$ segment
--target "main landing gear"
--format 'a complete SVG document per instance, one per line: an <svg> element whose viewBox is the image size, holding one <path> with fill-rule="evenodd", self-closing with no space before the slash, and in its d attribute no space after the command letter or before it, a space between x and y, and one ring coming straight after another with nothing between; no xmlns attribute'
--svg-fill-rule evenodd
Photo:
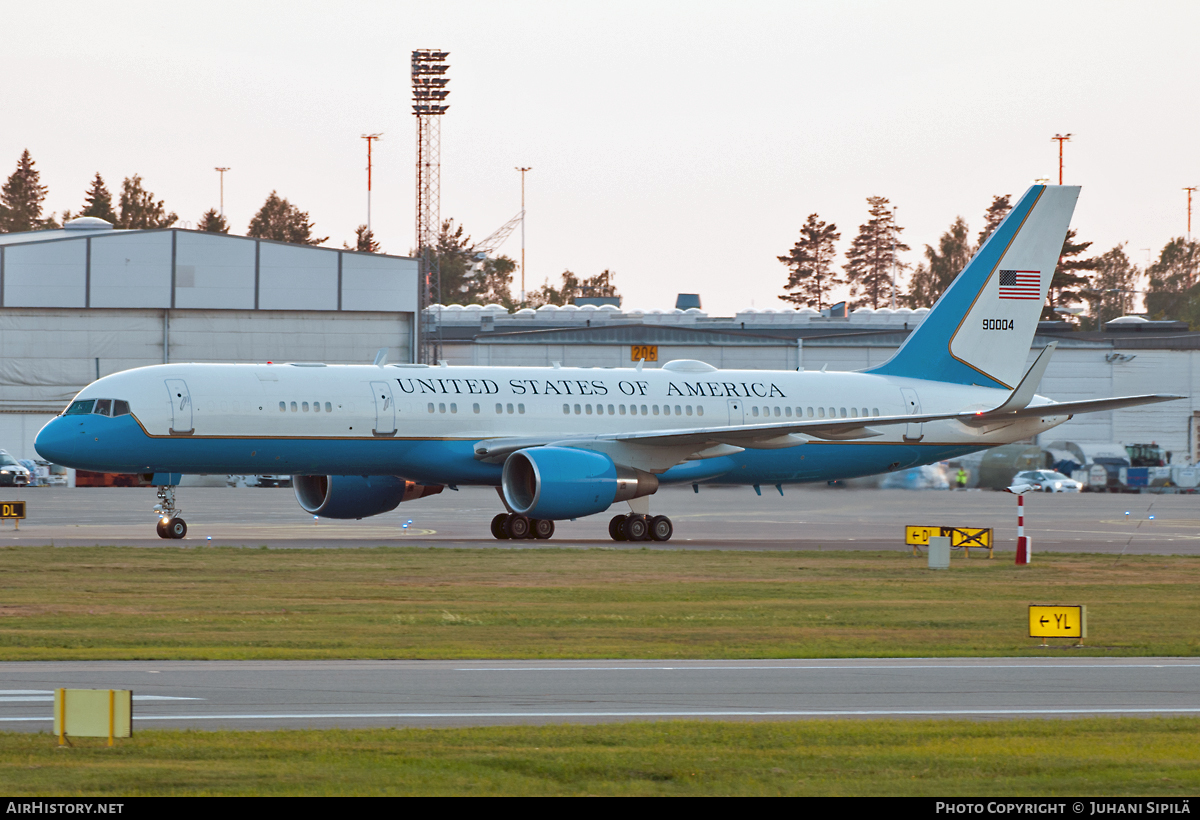
<svg viewBox="0 0 1200 820"><path fill-rule="evenodd" d="M609 536L615 541L643 541L650 540L666 542L673 536L673 525L670 519L664 515L652 516L633 513L626 515L617 515L609 521Z"/></svg>
<svg viewBox="0 0 1200 820"><path fill-rule="evenodd" d="M159 486L157 496L159 503L153 508L159 518L156 528L158 536L165 539L181 539L186 535L187 526L184 520L178 516L182 512L175 507L175 486L171 485Z"/></svg>
<svg viewBox="0 0 1200 820"><path fill-rule="evenodd" d="M517 540L526 539L538 539L542 540L551 538L555 529L554 521L547 519L531 519L523 515L502 513L494 517L491 523L491 532L494 537L501 540L513 539Z"/></svg>

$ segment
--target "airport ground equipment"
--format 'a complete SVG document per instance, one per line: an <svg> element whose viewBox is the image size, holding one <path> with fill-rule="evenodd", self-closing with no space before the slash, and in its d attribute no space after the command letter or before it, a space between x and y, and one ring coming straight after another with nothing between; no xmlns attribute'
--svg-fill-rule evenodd
<svg viewBox="0 0 1200 820"><path fill-rule="evenodd" d="M1073 638L1077 640L1077 645L1082 646L1087 636L1087 609L1085 605L1030 605L1028 613L1029 636L1042 638L1041 646L1048 646L1046 638Z"/></svg>
<svg viewBox="0 0 1200 820"><path fill-rule="evenodd" d="M114 738L132 738L132 690L94 689L77 689L57 688L54 694L54 730L60 746L69 745L68 737L107 737L109 746L114 746Z"/></svg>
<svg viewBox="0 0 1200 820"><path fill-rule="evenodd" d="M965 557L969 558L970 549L987 549L989 559L994 557L994 541L992 528L953 527L918 525L906 525L905 530L905 544L911 547L913 556L919 555L919 549L930 545L932 538L941 537L950 538L950 549L963 549Z"/></svg>

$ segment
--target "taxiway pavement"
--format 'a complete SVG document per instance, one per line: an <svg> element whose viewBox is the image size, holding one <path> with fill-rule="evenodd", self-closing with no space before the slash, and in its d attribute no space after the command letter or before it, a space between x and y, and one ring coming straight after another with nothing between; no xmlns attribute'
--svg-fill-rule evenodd
<svg viewBox="0 0 1200 820"><path fill-rule="evenodd" d="M1101 715L1200 715L1200 660L1169 658L1100 659L1060 657L1048 658L681 661L440 661L26 662L0 664L0 730L50 731L54 687L133 689L135 728L253 729L528 724L691 719L776 720L831 718L946 718L991 719Z"/></svg>

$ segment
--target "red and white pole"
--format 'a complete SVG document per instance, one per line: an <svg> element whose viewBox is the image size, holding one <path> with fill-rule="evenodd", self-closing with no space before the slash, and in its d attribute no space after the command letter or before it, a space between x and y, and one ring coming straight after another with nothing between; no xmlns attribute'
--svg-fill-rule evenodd
<svg viewBox="0 0 1200 820"><path fill-rule="evenodd" d="M1030 547L1029 540L1024 534L1024 494L1018 494L1018 528L1016 556L1015 561L1016 565L1025 565L1031 562Z"/></svg>

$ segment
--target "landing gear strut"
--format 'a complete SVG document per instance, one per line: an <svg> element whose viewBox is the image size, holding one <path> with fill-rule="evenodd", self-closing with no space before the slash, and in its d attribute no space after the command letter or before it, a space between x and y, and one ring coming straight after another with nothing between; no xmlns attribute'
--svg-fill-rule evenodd
<svg viewBox="0 0 1200 820"><path fill-rule="evenodd" d="M153 509L160 518L155 529L160 538L169 539L181 539L186 535L187 527L185 522L180 516L181 511L175 507L175 485L165 485L158 488L157 497L159 502Z"/></svg>
<svg viewBox="0 0 1200 820"><path fill-rule="evenodd" d="M502 513L494 517L491 523L491 533L498 540L517 539L536 539L543 540L551 538L555 529L554 521L546 519L531 519L519 514L506 514Z"/></svg>
<svg viewBox="0 0 1200 820"><path fill-rule="evenodd" d="M651 540L664 542L670 540L673 534L673 524L667 516L651 516L632 513L627 515L617 515L609 521L609 536L615 541L642 541Z"/></svg>

